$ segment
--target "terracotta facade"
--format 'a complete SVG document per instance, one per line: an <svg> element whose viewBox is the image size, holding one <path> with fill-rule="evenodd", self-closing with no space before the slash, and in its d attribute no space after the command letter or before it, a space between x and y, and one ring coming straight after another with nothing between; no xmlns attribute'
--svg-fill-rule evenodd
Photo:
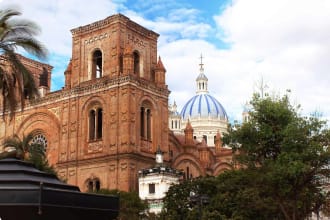
<svg viewBox="0 0 330 220"><path fill-rule="evenodd" d="M25 65L33 65L36 81L45 76L45 68L48 72L48 86L44 91L43 97L26 104L23 111L18 110L11 121L6 113L0 127L0 141L15 134L22 136L31 132L35 135L41 135L47 142L47 156L51 164L55 166L60 177L70 184L78 185L82 191L98 188L118 189L128 191L137 190L138 182L138 170L154 166L155 153L158 146L166 153L164 158L166 162L174 168L181 169L187 173L188 178L206 174L216 175L226 169L231 169L231 150L222 147L219 134L218 145L212 150L203 143L195 142L189 135L191 131L188 124L186 137L175 135L168 129L168 97L170 92L165 81L165 68L157 52L157 42L158 34L139 25L121 14L117 14L97 22L71 30L72 36L72 57L65 72L65 84L62 90L50 92L50 79L52 67L23 57Z"/></svg>

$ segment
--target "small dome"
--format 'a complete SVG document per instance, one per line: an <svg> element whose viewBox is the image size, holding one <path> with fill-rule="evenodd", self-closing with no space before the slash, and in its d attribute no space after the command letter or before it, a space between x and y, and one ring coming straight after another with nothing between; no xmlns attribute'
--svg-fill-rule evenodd
<svg viewBox="0 0 330 220"><path fill-rule="evenodd" d="M209 117L214 118L228 119L227 114L225 110L218 100L212 96L206 93L202 93L196 95L189 100L184 106L181 112L181 117L185 120L189 118L196 118L198 117L205 118Z"/></svg>

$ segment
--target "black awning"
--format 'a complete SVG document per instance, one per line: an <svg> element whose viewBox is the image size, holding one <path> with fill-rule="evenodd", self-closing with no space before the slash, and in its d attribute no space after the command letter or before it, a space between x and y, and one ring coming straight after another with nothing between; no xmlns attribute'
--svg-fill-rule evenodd
<svg viewBox="0 0 330 220"><path fill-rule="evenodd" d="M49 220L68 219L72 220L79 219L89 219L108 220L117 218L119 208L119 198L116 196L110 196L81 193L78 187L65 184L60 181L53 175L38 171L29 164L15 159L4 159L0 161L0 216L1 220L14 220L21 219L32 220L45 219Z"/></svg>

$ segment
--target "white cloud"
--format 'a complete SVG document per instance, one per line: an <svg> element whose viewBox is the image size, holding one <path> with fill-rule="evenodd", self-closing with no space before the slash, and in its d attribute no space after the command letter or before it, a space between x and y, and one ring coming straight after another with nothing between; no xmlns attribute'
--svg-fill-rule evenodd
<svg viewBox="0 0 330 220"><path fill-rule="evenodd" d="M330 5L329 1L323 0L315 1L311 2L306 0L293 0L289 1L283 0L251 0L249 1L237 0L220 15L215 17L219 30L219 37L225 37L226 41L231 43L232 46L225 57L226 62L230 64L231 68L226 76L232 79L232 75L240 76L234 80L233 89L226 91L231 95L238 92L236 98L245 97L247 87L236 87L243 79L251 81L244 76L242 71L250 73L253 81L258 80L258 75L262 74L270 86L276 90L283 91L290 88L293 92L293 96L303 106L305 114L313 111L317 109L325 113L326 118L330 116L329 98L327 97L330 78L328 60L330 53ZM241 70L234 69L235 66L240 66ZM241 72L239 75L235 74L235 71ZM239 90L234 92L231 90Z"/></svg>

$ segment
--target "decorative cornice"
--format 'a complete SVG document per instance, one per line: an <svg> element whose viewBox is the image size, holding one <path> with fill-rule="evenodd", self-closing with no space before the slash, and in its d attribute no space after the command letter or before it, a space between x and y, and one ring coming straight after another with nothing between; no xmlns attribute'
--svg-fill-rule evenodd
<svg viewBox="0 0 330 220"><path fill-rule="evenodd" d="M97 21L87 25L78 27L71 30L73 37L77 36L81 34L89 33L109 26L112 24L117 23L123 23L127 25L127 27L133 29L146 37L150 38L150 37L158 39L159 34L156 33L150 30L143 27L135 22L131 20L127 17L121 14L116 14L111 16L110 16L102 20Z"/></svg>
<svg viewBox="0 0 330 220"><path fill-rule="evenodd" d="M128 84L134 85L152 93L158 96L163 96L161 97L167 98L169 94L169 90L167 88L156 87L156 85L147 80L129 75L124 77L112 78L105 77L95 80L90 80L82 83L78 86L67 90L65 89L49 93L45 96L41 98L25 103L25 110L31 107L35 107L41 105L43 106L49 104L59 101L65 100L70 98L83 96L87 94L96 93L96 92L105 91L115 86L122 86Z"/></svg>

